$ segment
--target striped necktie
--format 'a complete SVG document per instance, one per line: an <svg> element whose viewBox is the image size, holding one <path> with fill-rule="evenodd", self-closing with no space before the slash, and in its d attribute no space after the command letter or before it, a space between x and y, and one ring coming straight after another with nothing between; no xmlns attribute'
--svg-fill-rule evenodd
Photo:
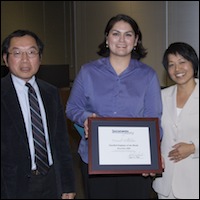
<svg viewBox="0 0 200 200"><path fill-rule="evenodd" d="M26 85L29 89L28 88L28 93L30 108L31 118L32 128L33 138L35 150L35 160L37 168L38 171L42 174L46 174L49 168L48 159L47 153L46 142L43 125L40 110L38 100L34 89L31 85L30 83L26 83Z"/></svg>

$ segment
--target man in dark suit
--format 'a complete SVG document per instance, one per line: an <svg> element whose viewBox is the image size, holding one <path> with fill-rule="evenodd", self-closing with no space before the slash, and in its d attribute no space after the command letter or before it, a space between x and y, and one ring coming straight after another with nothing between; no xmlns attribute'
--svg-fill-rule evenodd
<svg viewBox="0 0 200 200"><path fill-rule="evenodd" d="M1 199L74 199L75 195L75 181L73 167L72 156L70 150L66 121L58 89L52 85L36 78L36 74L41 63L42 55L44 46L42 42L35 33L27 30L17 30L6 37L2 44L2 56L4 61L10 72L7 76L1 79ZM36 163L35 154L35 142L33 136L31 121L31 115L28 94L28 88L24 83L30 83L36 92L40 107L44 129L45 139L47 144L48 160L48 169L46 174L41 173Z"/></svg>

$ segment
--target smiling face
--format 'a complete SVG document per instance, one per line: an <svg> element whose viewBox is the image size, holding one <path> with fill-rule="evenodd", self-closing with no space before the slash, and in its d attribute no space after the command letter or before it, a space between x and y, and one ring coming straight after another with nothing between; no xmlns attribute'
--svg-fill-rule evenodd
<svg viewBox="0 0 200 200"><path fill-rule="evenodd" d="M107 41L106 43L108 44L110 51L110 56L127 56L131 57L131 53L133 49L137 44L138 38L136 37L134 32L132 28L129 23L126 22L122 20L115 23L115 24L109 32L108 36L107 37Z"/></svg>
<svg viewBox="0 0 200 200"><path fill-rule="evenodd" d="M41 61L38 51L39 53L38 47L34 38L28 35L24 35L26 36L18 37L13 37L10 42L10 45L8 50L9 54L4 54L3 57L4 61L6 65L9 69L11 73L20 78L26 81L28 81L32 76L36 74L38 70L41 63ZM36 54L34 55L29 55L31 54Z"/></svg>
<svg viewBox="0 0 200 200"><path fill-rule="evenodd" d="M179 54L178 53L176 54L169 54L168 57L168 72L172 80L176 83L181 85L186 84L189 82L194 80L194 71L193 67L192 62L189 61Z"/></svg>

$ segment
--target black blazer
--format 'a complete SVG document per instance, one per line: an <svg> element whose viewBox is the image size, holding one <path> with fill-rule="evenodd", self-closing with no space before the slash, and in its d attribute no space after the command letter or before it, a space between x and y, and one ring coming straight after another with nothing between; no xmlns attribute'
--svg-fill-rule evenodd
<svg viewBox="0 0 200 200"><path fill-rule="evenodd" d="M8 76L1 78L1 199L6 198L13 199L20 198L23 191L27 190L31 171L31 160L25 124L19 102L17 96L10 74L6 75ZM38 79L36 79L41 95L46 113L50 144L54 165L56 173L57 187L59 198L62 192L75 192L75 182L73 169L72 158L69 145L69 141L65 116L59 93L58 89L54 86L48 83Z"/></svg>

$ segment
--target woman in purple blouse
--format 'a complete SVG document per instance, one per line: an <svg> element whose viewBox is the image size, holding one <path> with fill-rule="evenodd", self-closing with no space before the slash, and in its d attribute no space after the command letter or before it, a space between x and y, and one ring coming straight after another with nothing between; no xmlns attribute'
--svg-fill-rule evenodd
<svg viewBox="0 0 200 200"><path fill-rule="evenodd" d="M146 177L141 174L135 175L130 174L126 175L88 175L88 117L94 116L109 117L157 117L160 119L162 111L162 107L160 90L160 86L156 72L149 66L141 62L140 59L145 57L148 53L142 44L142 35L136 22L131 17L122 14L112 17L108 22L104 34L105 37L103 43L100 44L98 53L102 58L83 65L80 70L75 80L67 103L66 112L67 118L85 128L85 137L82 137L78 151L81 158L82 166L82 171L86 195L86 198L93 199L142 199L146 199L150 198L151 184L151 176Z"/></svg>

